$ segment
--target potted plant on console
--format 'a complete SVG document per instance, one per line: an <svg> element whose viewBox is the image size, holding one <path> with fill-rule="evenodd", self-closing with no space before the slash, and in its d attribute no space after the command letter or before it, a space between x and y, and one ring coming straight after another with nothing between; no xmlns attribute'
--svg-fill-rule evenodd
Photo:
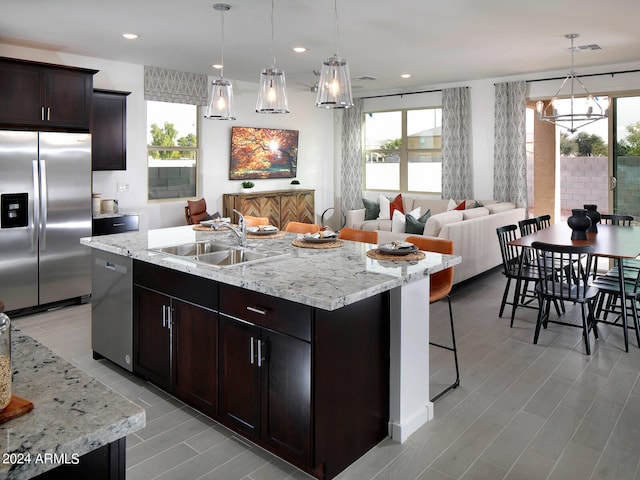
<svg viewBox="0 0 640 480"><path fill-rule="evenodd" d="M249 189L254 187L254 182L248 181L243 181L242 184L243 189Z"/></svg>
<svg viewBox="0 0 640 480"><path fill-rule="evenodd" d="M297 188L301 185L300 184L299 180L295 179L294 179L289 183L291 184L291 188Z"/></svg>

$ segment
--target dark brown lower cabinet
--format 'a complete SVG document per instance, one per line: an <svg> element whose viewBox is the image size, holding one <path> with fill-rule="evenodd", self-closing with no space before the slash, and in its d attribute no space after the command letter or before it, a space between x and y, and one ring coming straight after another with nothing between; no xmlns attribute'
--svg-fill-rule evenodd
<svg viewBox="0 0 640 480"><path fill-rule="evenodd" d="M275 450L283 457L300 464L309 465L311 458L311 346L309 342L221 315L220 320L220 417L226 422Z"/></svg>
<svg viewBox="0 0 640 480"><path fill-rule="evenodd" d="M387 436L389 404L389 295L380 294L333 311L324 310L136 261L134 265L134 372L143 375L205 413L289 462L320 479L333 478Z"/></svg>

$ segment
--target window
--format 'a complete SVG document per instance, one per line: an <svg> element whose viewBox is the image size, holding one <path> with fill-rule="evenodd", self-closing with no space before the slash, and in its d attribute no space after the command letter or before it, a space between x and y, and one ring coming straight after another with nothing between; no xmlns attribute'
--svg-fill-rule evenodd
<svg viewBox="0 0 640 480"><path fill-rule="evenodd" d="M365 190L378 190L429 193L440 193L442 189L441 181L442 165L441 151L442 121L442 108L434 108L364 113L364 168Z"/></svg>
<svg viewBox="0 0 640 480"><path fill-rule="evenodd" d="M198 123L197 106L193 105L151 101L147 101L147 134L148 156L148 200L155 200L176 199L193 197L197 196L198 133Z"/></svg>

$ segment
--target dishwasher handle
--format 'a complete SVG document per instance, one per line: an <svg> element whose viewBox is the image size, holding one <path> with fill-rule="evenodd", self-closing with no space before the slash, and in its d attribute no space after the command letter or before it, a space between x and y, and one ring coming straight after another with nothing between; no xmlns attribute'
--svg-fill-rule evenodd
<svg viewBox="0 0 640 480"><path fill-rule="evenodd" d="M95 258L95 263L98 267L125 275L128 273L128 267L124 265L119 264L99 258Z"/></svg>

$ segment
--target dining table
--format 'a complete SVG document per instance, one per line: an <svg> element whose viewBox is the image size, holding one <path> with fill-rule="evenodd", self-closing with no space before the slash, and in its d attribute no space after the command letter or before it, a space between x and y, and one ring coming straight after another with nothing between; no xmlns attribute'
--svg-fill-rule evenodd
<svg viewBox="0 0 640 480"><path fill-rule="evenodd" d="M620 292L622 325L624 334L625 349L628 353L628 339L626 297L623 262L626 259L634 259L640 255L640 227L601 224L597 224L597 232L586 232L587 240L572 240L572 231L566 222L561 222L521 237L508 243L515 246L530 247L535 242L543 242L549 244L567 246L593 246L593 256L613 259L617 267Z"/></svg>

